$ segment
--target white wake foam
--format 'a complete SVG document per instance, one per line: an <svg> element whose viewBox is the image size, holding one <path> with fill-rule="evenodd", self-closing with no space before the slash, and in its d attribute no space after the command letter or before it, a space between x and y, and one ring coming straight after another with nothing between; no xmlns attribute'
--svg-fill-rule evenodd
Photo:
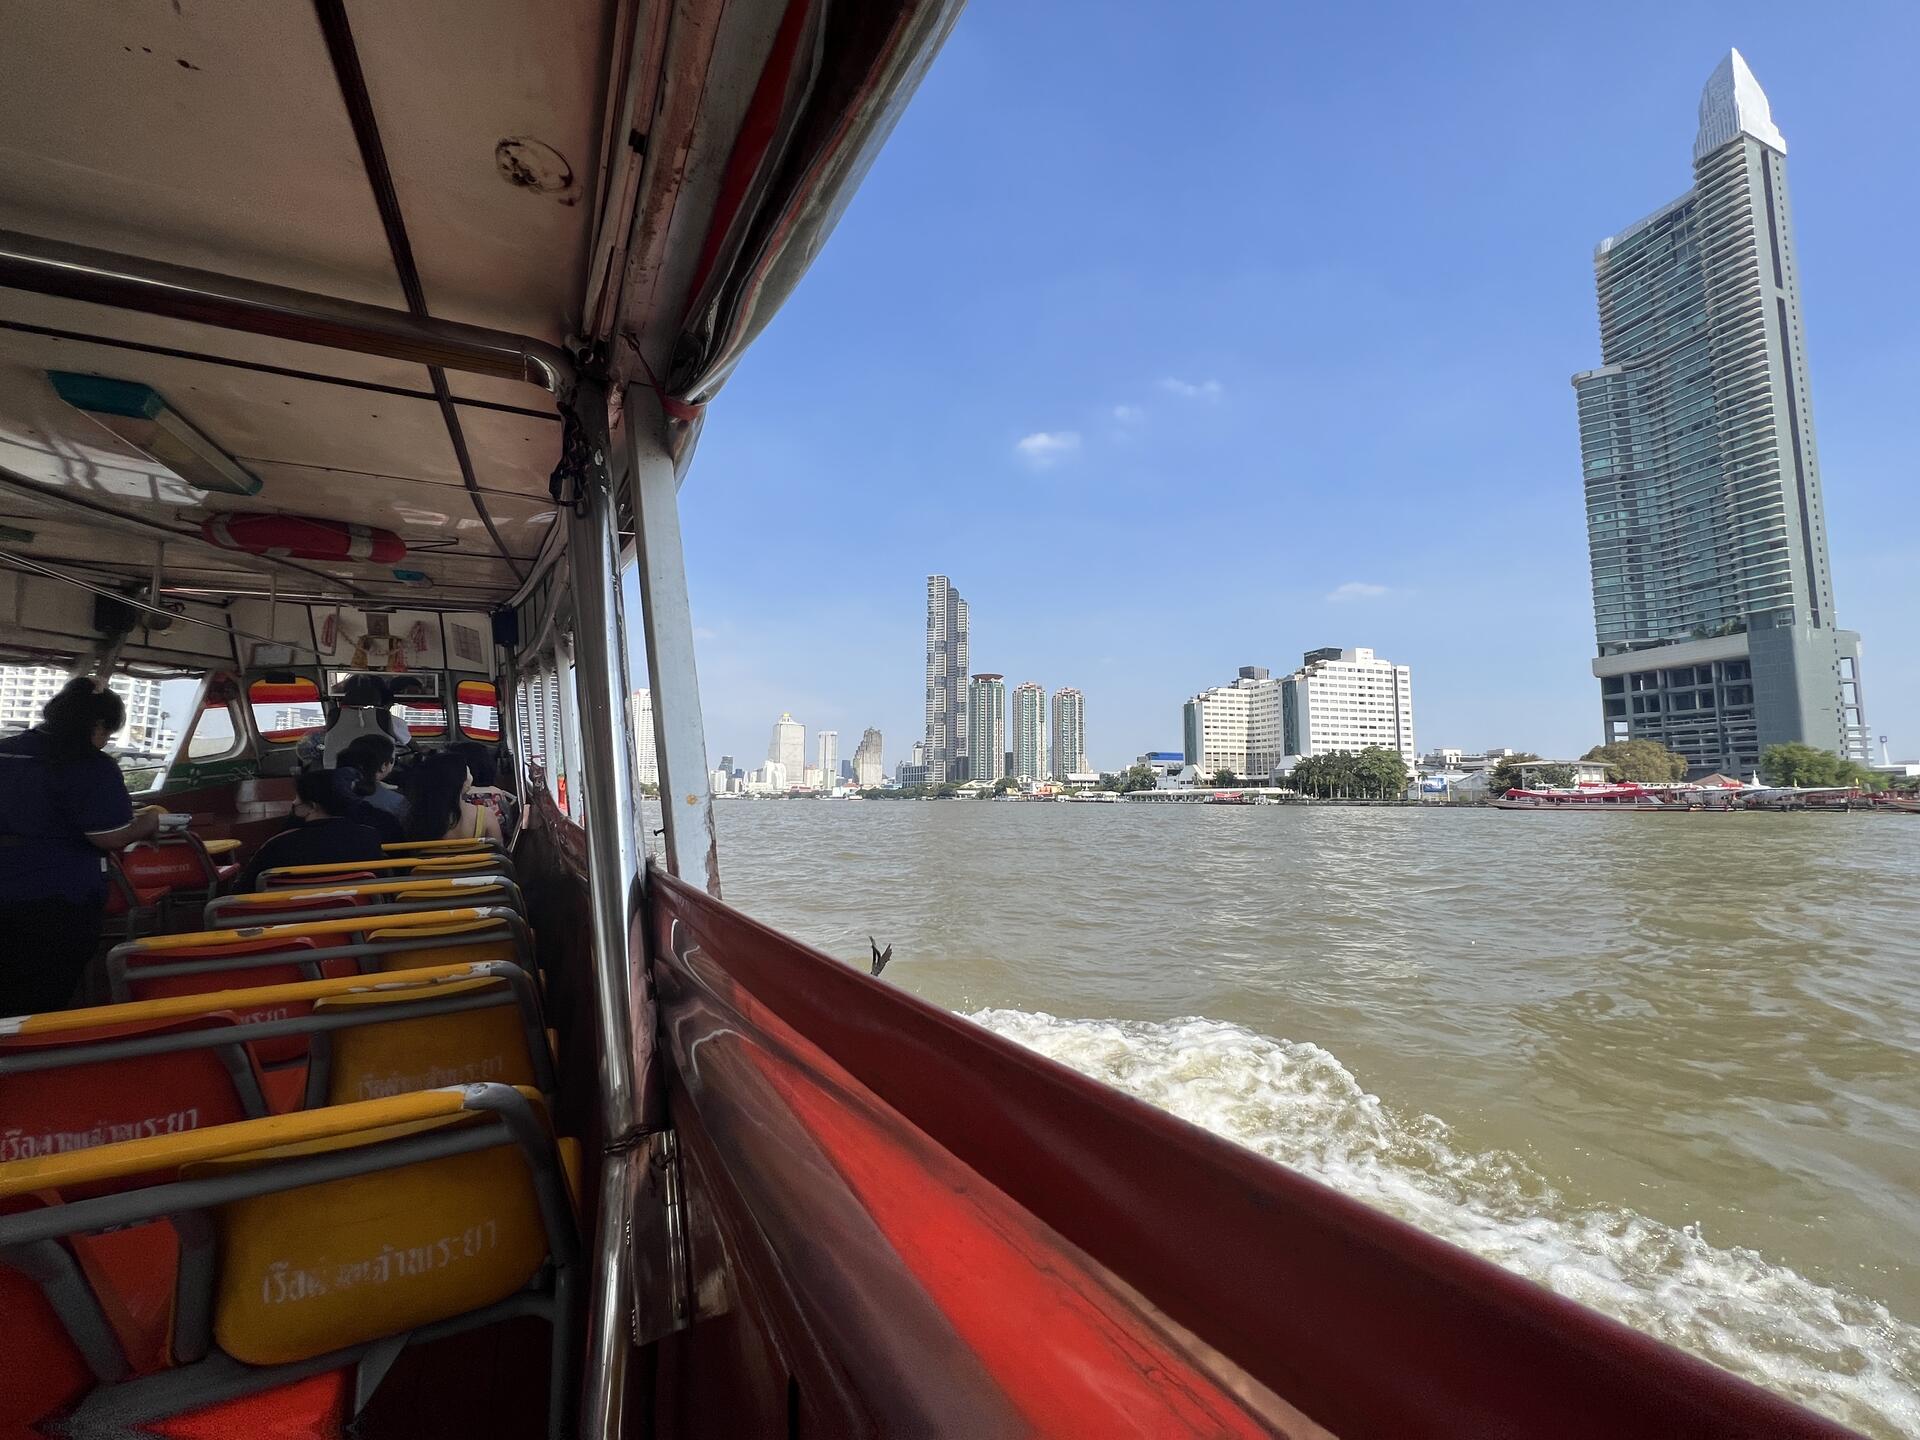
<svg viewBox="0 0 1920 1440"><path fill-rule="evenodd" d="M1087 1021L1009 1010L984 1010L969 1018L1026 1046L1335 1187L1566 1295L1878 1436L1920 1436L1920 1330L1869 1298L1815 1282L1748 1249L1715 1247L1693 1227L1678 1228L1626 1210L1574 1205L1516 1154L1459 1149L1442 1120L1394 1113L1331 1054L1317 1045L1270 1038L1233 1024L1196 1018L1162 1022Z"/></svg>

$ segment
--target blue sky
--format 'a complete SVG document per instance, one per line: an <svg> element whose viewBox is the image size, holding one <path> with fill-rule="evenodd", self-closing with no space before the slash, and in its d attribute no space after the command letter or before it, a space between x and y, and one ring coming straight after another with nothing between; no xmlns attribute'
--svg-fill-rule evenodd
<svg viewBox="0 0 1920 1440"><path fill-rule="evenodd" d="M924 576L949 573L972 605L974 668L1086 692L1090 758L1109 769L1148 749L1178 748L1181 701L1247 662L1289 668L1308 647L1365 645L1412 667L1418 742L1578 753L1600 738L1572 374L1598 363L1591 246L1687 189L1699 89L1730 45L1752 64L1786 139L1840 620L1865 634L1868 720L1900 757L1920 754L1920 574L1911 423L1920 389L1920 306L1910 258L1920 222L1911 95L1920 6L1612 3L1606 7L1096 3L975 1L812 272L713 406L682 501L710 753L758 764L778 713L839 732L845 757L867 724L883 728L889 769L921 731Z"/></svg>

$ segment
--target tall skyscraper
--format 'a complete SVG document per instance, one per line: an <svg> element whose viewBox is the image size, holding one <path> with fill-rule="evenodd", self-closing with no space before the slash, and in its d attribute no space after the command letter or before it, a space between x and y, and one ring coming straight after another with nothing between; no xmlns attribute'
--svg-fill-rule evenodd
<svg viewBox="0 0 1920 1440"><path fill-rule="evenodd" d="M1602 366L1574 376L1582 449L1603 724L1606 740L1652 739L1685 755L1692 771L1752 775L1765 745L1799 741L1865 761L1869 756L1859 676L1859 636L1836 625L1781 134L1752 72L1736 50L1713 72L1700 101L1691 190L1595 248Z"/></svg>
<svg viewBox="0 0 1920 1440"><path fill-rule="evenodd" d="M805 727L788 713L784 712L773 727L768 753L768 760L781 766L787 785L801 785L805 770Z"/></svg>
<svg viewBox="0 0 1920 1440"><path fill-rule="evenodd" d="M853 762L856 784L861 788L873 788L880 785L884 777L884 770L882 758L882 734L877 728L867 727L854 753Z"/></svg>
<svg viewBox="0 0 1920 1440"><path fill-rule="evenodd" d="M966 682L969 671L969 624L967 603L944 575L930 575L927 581L927 612L925 666L925 763L928 784L965 779L964 769L970 756Z"/></svg>
<svg viewBox="0 0 1920 1440"><path fill-rule="evenodd" d="M1070 774L1087 772L1089 767L1086 755L1084 696L1076 687L1063 687L1053 692L1052 703L1051 775L1056 779L1063 779Z"/></svg>
<svg viewBox="0 0 1920 1440"><path fill-rule="evenodd" d="M1371 649L1329 647L1305 653L1301 667L1279 682L1281 754L1288 757L1305 757L1377 747L1397 751L1411 771L1416 759L1409 667L1378 658Z"/></svg>
<svg viewBox="0 0 1920 1440"><path fill-rule="evenodd" d="M989 780L1000 778L1003 772L1003 754L1006 743L1006 693L1003 676L996 674L980 674L972 677L968 689L968 735L969 755L965 758L972 779Z"/></svg>
<svg viewBox="0 0 1920 1440"><path fill-rule="evenodd" d="M641 688L633 691L630 697L630 712L635 758L635 772L636 782L643 785L658 785L659 779L656 739L653 721L653 710L649 688Z"/></svg>
<svg viewBox="0 0 1920 1440"><path fill-rule="evenodd" d="M1049 774L1046 717L1046 692L1038 683L1029 681L1017 686L1013 694L1012 776L1024 782L1044 779Z"/></svg>
<svg viewBox="0 0 1920 1440"><path fill-rule="evenodd" d="M819 783L821 789L832 789L839 781L840 764L838 746L838 732L834 730L821 730L817 736Z"/></svg>

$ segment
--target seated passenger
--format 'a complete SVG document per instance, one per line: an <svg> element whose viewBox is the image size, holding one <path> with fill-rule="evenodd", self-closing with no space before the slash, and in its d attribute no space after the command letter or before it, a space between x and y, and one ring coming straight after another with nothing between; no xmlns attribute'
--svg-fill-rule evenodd
<svg viewBox="0 0 1920 1440"><path fill-rule="evenodd" d="M404 795L386 780L394 768L396 751L392 741L383 735L362 735L343 751L335 773L338 791L348 817L378 831L385 843L403 840L408 806Z"/></svg>
<svg viewBox="0 0 1920 1440"><path fill-rule="evenodd" d="M464 755L443 751L430 756L415 767L409 779L406 837L409 841L480 838L502 839L499 824L490 808L465 798L473 783Z"/></svg>
<svg viewBox="0 0 1920 1440"><path fill-rule="evenodd" d="M296 753L303 767L336 768L340 762L339 757L350 744L365 735L384 735L399 749L411 744L411 732L402 720L390 712L394 699L390 686L377 675L357 674L348 678L329 728L321 735L309 736L301 742Z"/></svg>
<svg viewBox="0 0 1920 1440"><path fill-rule="evenodd" d="M235 884L236 891L259 890L261 874L270 869L290 866L379 860L384 856L378 831L345 815L346 806L337 793L335 775L329 771L308 771L296 777L297 799L284 829L265 840Z"/></svg>
<svg viewBox="0 0 1920 1440"><path fill-rule="evenodd" d="M469 740L446 746L446 752L462 756L466 761L472 782L464 797L470 801L486 806L494 815L503 843L511 839L517 827L519 804L513 795L497 786L498 766L493 750L480 742Z"/></svg>
<svg viewBox="0 0 1920 1440"><path fill-rule="evenodd" d="M42 724L0 742L0 1017L65 1007L99 942L108 892L104 854L156 834L163 809L154 805L135 812L118 765L101 751L126 720L121 697L82 676L70 681L44 706Z"/></svg>

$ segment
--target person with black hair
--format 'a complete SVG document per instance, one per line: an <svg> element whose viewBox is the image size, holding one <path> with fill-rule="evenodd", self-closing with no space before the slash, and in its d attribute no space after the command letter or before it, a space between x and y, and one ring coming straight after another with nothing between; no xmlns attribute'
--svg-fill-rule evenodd
<svg viewBox="0 0 1920 1440"><path fill-rule="evenodd" d="M353 674L346 679L337 705L331 710L329 727L322 733L307 736L295 750L301 767L333 769L341 763L341 753L358 738L367 735L383 735L401 750L412 744L411 730L392 710L396 698L389 682L373 674Z"/></svg>
<svg viewBox="0 0 1920 1440"><path fill-rule="evenodd" d="M69 1002L99 942L107 896L106 854L157 833L162 809L148 806L136 813L117 764L102 751L126 720L123 700L88 677L74 678L44 706L42 724L0 742L0 1016L62 1008Z"/></svg>
<svg viewBox="0 0 1920 1440"><path fill-rule="evenodd" d="M490 808L466 798L473 782L465 756L451 751L437 752L415 766L409 778L406 838L412 842L459 838L502 838L498 822Z"/></svg>
<svg viewBox="0 0 1920 1440"><path fill-rule="evenodd" d="M511 838L517 826L519 811L518 800L497 785L499 769L496 757L490 748L478 741L462 740L445 747L447 753L459 755L466 761L471 781L464 798L491 811L503 842Z"/></svg>
<svg viewBox="0 0 1920 1440"><path fill-rule="evenodd" d="M261 877L268 869L308 864L339 864L383 859L382 841L375 829L348 816L336 775L329 771L308 771L296 776L296 800L284 828L263 842L233 888L244 893L259 889Z"/></svg>
<svg viewBox="0 0 1920 1440"><path fill-rule="evenodd" d="M385 841L402 840L408 805L403 794L386 781L394 768L396 751L393 742L385 735L360 736L342 752L336 773L338 789L346 803L346 815L377 830Z"/></svg>

